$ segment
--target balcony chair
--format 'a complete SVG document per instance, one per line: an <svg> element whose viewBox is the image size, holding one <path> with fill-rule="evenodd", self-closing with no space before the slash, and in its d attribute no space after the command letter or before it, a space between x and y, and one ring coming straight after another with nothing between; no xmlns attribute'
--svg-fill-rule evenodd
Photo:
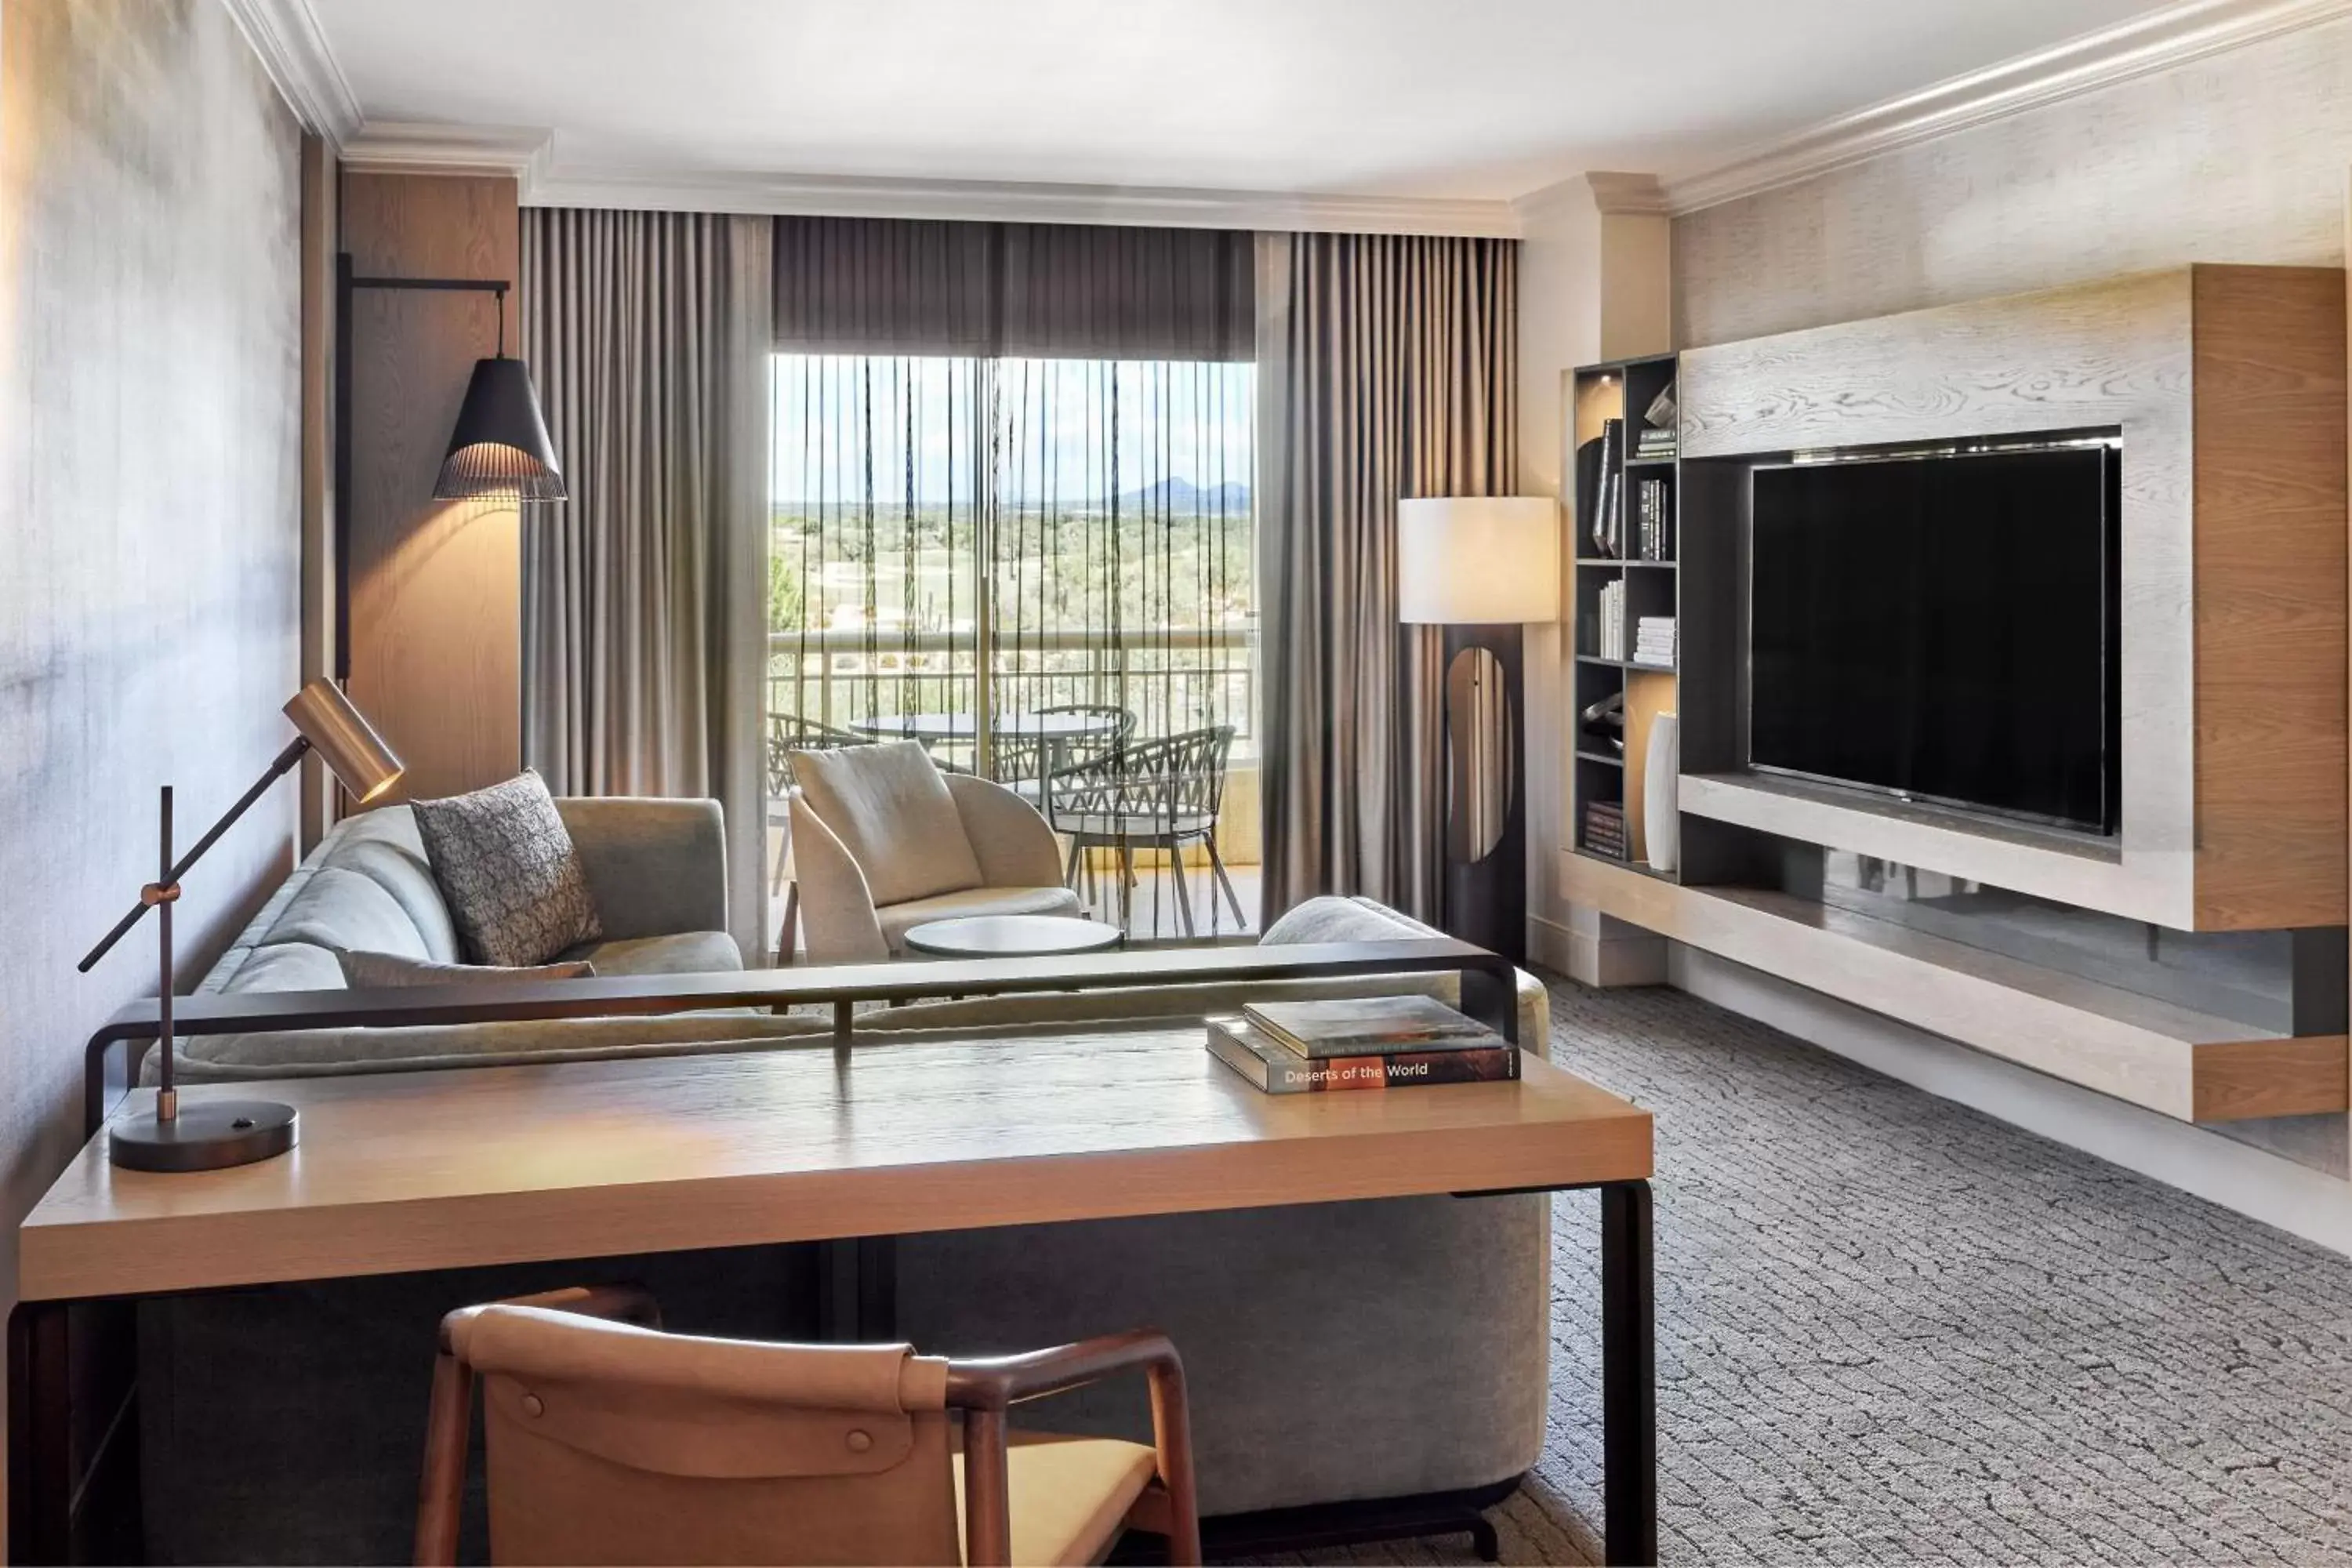
<svg viewBox="0 0 2352 1568"><path fill-rule="evenodd" d="M1199 1563L1200 1547L1183 1373L1174 1347L1156 1332L1113 1336L1023 1355L964 1362L918 1355L908 1345L796 1345L664 1334L651 1299L631 1289L571 1289L454 1312L444 1320L433 1384L413 1560L421 1565L456 1563L476 1381L482 1386L490 1560L503 1563L1089 1563L1100 1561L1129 1526L1165 1535L1171 1563ZM1008 1407L1131 1370L1148 1376L1155 1444L1007 1430Z"/></svg>
<svg viewBox="0 0 2352 1568"><path fill-rule="evenodd" d="M1056 744L1035 731L1006 729L992 739L992 776L1034 803L1042 799L1043 781L1051 772L1099 759L1128 741L1138 724L1134 712L1116 704L1075 703L1046 706L1031 711L1037 718L1065 715L1090 716L1105 720L1109 727L1097 736Z"/></svg>
<svg viewBox="0 0 2352 1568"><path fill-rule="evenodd" d="M1070 844L1064 881L1075 889L1083 869L1091 886L1093 872L1087 852L1098 847L1116 849L1120 863L1120 924L1130 921L1135 848L1160 849L1168 853L1180 924L1186 937L1197 934L1183 869L1183 852L1192 845L1205 846L1214 879L1231 904L1237 925L1248 922L1215 842L1233 726L1219 725L1126 745L1092 761L1056 771L1045 782L1046 819Z"/></svg>
<svg viewBox="0 0 2352 1568"><path fill-rule="evenodd" d="M771 886L771 899L782 890L791 859L789 798L793 784L789 758L796 751L824 750L873 743L871 738L797 715L771 712L767 750L768 796L766 824L771 830L782 829L782 839L776 855Z"/></svg>
<svg viewBox="0 0 2352 1568"><path fill-rule="evenodd" d="M944 773L919 742L908 741L791 754L790 763L797 785L789 801L795 874L787 904L779 962L791 963L799 923L805 919L811 962L879 962L903 953L905 931L926 921L989 915L1079 915L1078 898L1064 882L1055 837L1035 807L1002 785L970 774Z"/></svg>

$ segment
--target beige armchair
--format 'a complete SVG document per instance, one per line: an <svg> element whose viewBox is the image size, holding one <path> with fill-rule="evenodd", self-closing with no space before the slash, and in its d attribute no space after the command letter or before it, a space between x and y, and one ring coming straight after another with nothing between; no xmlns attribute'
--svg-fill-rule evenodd
<svg viewBox="0 0 2352 1568"><path fill-rule="evenodd" d="M779 960L791 963L799 925L805 922L807 955L812 962L881 961L903 953L906 931L928 921L982 915L1077 915L1079 900L1063 882L1056 837L1034 806L1003 786L970 775L943 773L916 742L793 753L795 785L790 806L793 882L787 906Z"/></svg>

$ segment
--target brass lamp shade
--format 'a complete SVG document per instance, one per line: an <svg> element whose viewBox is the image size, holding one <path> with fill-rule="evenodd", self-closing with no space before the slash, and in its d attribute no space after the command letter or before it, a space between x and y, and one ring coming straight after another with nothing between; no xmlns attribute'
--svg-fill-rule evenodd
<svg viewBox="0 0 2352 1568"><path fill-rule="evenodd" d="M351 795L362 805L377 796L403 776L404 764L335 684L323 679L310 680L285 705L284 712Z"/></svg>
<svg viewBox="0 0 2352 1568"><path fill-rule="evenodd" d="M509 497L524 501L558 500L569 493L525 363L502 355L478 360L433 492L437 500Z"/></svg>

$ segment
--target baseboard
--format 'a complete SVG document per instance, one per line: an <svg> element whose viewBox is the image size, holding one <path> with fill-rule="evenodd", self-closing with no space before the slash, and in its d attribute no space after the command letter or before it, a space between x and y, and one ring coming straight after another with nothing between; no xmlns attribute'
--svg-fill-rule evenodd
<svg viewBox="0 0 2352 1568"><path fill-rule="evenodd" d="M2342 1254L2352 1256L2352 1184L2194 1126L2027 1069L1704 952L1675 942L1669 957L1667 983L1696 996L1790 1034L1872 1069L2181 1190Z"/></svg>

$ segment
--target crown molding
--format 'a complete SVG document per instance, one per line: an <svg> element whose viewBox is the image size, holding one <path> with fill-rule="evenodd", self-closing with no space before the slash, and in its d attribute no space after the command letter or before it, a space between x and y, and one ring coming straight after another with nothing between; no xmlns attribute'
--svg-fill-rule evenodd
<svg viewBox="0 0 2352 1568"><path fill-rule="evenodd" d="M497 126L458 126L407 121L369 121L343 144L340 158L347 170L370 173L514 177L525 192L544 174L552 146L552 132L543 128Z"/></svg>
<svg viewBox="0 0 2352 1568"><path fill-rule="evenodd" d="M683 172L559 163L553 134L546 129L374 121L343 143L343 165L363 172L513 176L522 205L781 215L1518 237L1521 226L1516 204L1500 200L1462 200L1066 184L872 178L723 171Z"/></svg>
<svg viewBox="0 0 2352 1568"><path fill-rule="evenodd" d="M333 146L340 146L359 129L363 119L356 97L339 66L309 0L222 0L299 122Z"/></svg>
<svg viewBox="0 0 2352 1568"><path fill-rule="evenodd" d="M540 170L523 184L522 205L782 215L1517 237L1521 228L1511 202L1013 182L948 181L735 173L685 174L552 166Z"/></svg>
<svg viewBox="0 0 2352 1568"><path fill-rule="evenodd" d="M1676 216L1777 188L1893 151L2273 37L2352 16L2352 0L2192 0L1822 122L1717 169L1666 184L1665 208Z"/></svg>
<svg viewBox="0 0 2352 1568"><path fill-rule="evenodd" d="M1604 215L1664 216L1669 212L1664 188L1654 174L1638 173L1592 172L1582 176L1591 189L1595 208Z"/></svg>

